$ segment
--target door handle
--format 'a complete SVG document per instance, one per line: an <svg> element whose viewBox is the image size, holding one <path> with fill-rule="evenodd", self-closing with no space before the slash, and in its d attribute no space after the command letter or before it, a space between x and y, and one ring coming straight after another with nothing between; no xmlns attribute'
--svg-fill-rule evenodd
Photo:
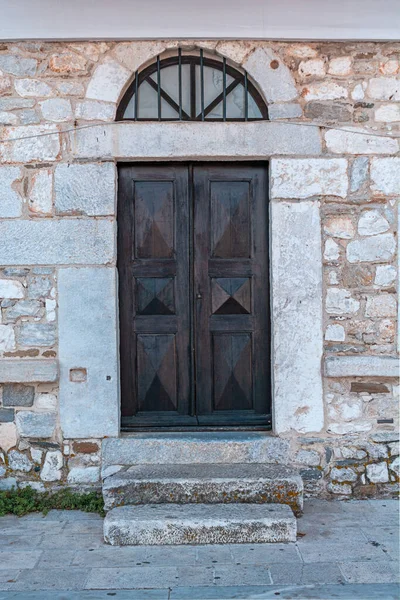
<svg viewBox="0 0 400 600"><path fill-rule="evenodd" d="M202 297L201 293L197 293L196 295L196 299L199 300L203 299L202 298Z"/></svg>

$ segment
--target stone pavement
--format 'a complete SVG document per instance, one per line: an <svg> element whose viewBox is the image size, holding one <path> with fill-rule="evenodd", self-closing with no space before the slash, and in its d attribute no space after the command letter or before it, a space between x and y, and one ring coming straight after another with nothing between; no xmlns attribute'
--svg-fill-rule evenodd
<svg viewBox="0 0 400 600"><path fill-rule="evenodd" d="M399 514L397 500L338 501L306 500L304 516L298 521L299 535L297 543L247 545L151 547L113 547L105 545L102 538L102 519L97 515L78 512L52 511L46 516L32 514L22 518L7 516L0 519L0 600L89 600L115 598L119 600L205 600L287 598L398 599Z"/></svg>

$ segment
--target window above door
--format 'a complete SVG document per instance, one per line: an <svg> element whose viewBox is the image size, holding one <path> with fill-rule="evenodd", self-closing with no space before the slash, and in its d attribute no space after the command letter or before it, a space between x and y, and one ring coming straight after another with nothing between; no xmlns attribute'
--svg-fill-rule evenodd
<svg viewBox="0 0 400 600"><path fill-rule="evenodd" d="M134 80L126 92L120 104L117 115L117 120L166 121L251 121L268 119L267 105L245 71L235 68L228 64L225 58L205 56L202 49L197 53L184 53L179 49L177 55L162 59L158 56L155 62L142 71L136 72Z"/></svg>

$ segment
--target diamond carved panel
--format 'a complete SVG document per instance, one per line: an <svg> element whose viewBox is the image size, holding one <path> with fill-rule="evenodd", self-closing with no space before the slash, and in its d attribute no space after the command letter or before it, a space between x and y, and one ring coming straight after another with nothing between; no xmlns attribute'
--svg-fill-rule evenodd
<svg viewBox="0 0 400 600"><path fill-rule="evenodd" d="M174 282L173 278L136 278L137 315L171 315L175 314L174 295Z"/></svg>
<svg viewBox="0 0 400 600"><path fill-rule="evenodd" d="M249 278L212 278L211 282L212 294L212 313L216 315L247 314L251 314L251 287Z"/></svg>
<svg viewBox="0 0 400 600"><path fill-rule="evenodd" d="M214 410L241 410L252 409L252 358L251 337L251 333L234 333L232 334L214 334L213 339L214 367Z"/></svg>
<svg viewBox="0 0 400 600"><path fill-rule="evenodd" d="M138 389L139 411L150 411L156 409L160 411L167 411L176 410L177 403L176 384L176 359L175 334L148 334L137 336L137 355L138 367L137 371L138 379Z"/></svg>
<svg viewBox="0 0 400 600"><path fill-rule="evenodd" d="M135 181L135 227L136 257L141 258L172 258L174 254L174 198L173 181Z"/></svg>

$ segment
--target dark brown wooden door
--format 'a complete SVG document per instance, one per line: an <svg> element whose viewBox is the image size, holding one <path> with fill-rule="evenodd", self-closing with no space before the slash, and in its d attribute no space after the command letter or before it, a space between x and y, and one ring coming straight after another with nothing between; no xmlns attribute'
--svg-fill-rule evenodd
<svg viewBox="0 0 400 600"><path fill-rule="evenodd" d="M270 421L270 400L268 232L267 174L266 165L246 163L170 164L123 165L119 169L118 258L120 296L122 413L123 427L169 427L267 425Z"/></svg>

